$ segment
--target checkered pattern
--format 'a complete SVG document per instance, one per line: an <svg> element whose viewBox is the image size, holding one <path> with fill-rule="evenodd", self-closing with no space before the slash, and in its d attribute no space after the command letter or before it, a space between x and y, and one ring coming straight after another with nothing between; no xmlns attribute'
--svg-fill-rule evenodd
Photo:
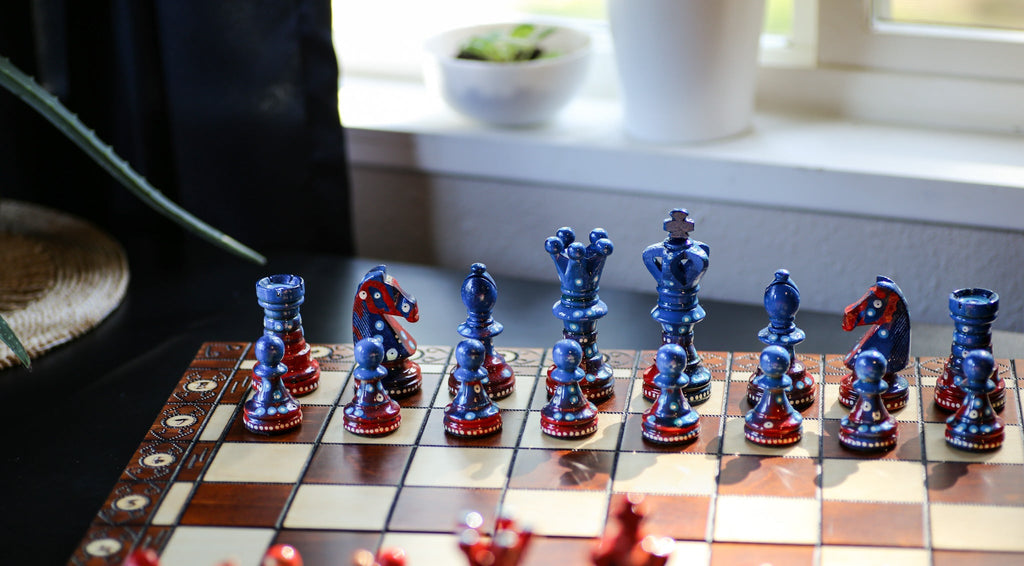
<svg viewBox="0 0 1024 566"><path fill-rule="evenodd" d="M851 563L948 564L1024 561L1024 539L1013 532L1024 522L1024 436L1021 431L1021 396L1015 369L1023 362L1000 361L1000 370L1007 383L1006 442L998 452L980 455L954 451L944 443L944 414L933 408L932 397L943 359L921 359L903 371L911 385L911 402L896 415L901 427L898 448L883 455L864 455L844 450L837 441L838 421L847 412L837 401L840 378L846 373L841 356L800 356L819 384L818 400L804 412L804 436L799 444L782 449L754 446L743 437L746 383L758 360L755 353L702 353L713 376L711 399L699 406L702 430L697 442L678 449L645 444L640 435L640 414L651 405L641 397L640 376L654 352L607 351L608 362L615 370L615 396L600 406L598 433L580 440L553 439L540 432L539 410L545 402L543 378L550 354L542 349L513 349L505 352L517 375L517 392L500 402L504 424L501 434L465 441L446 436L442 428L443 407L450 401L444 383L453 361L449 347L421 347L417 361L424 371L424 392L403 401L402 426L394 434L371 440L343 430L340 407L352 398L351 345L315 346L322 370L320 389L301 400L305 417L301 429L276 438L252 435L241 424L240 406L250 390L252 349L245 343L205 343L124 472L70 563L118 564L135 545L158 549L166 566L213 564L232 556L243 564L255 564L271 543L291 543L302 552L307 565L345 563L356 548L404 547L412 565L464 563L451 532L465 510L477 510L491 525L497 513L507 509L536 533L526 564L587 564L594 537L602 535L608 511L630 492L646 493L647 530L679 540L672 564L784 563L828 566Z"/></svg>

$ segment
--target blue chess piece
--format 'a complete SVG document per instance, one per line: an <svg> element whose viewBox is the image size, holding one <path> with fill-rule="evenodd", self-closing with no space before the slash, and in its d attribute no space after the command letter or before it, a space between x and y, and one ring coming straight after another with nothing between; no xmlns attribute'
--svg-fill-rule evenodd
<svg viewBox="0 0 1024 566"><path fill-rule="evenodd" d="M998 294L990 290L978 288L956 290L949 296L949 305L950 315L954 323L953 341L951 347L951 353L945 364L943 374L937 379L934 399L936 406L946 411L957 411L961 405L966 394L961 387L965 377L962 365L968 351L979 350L992 351L992 326L998 314L999 300ZM992 377L994 386L989 395L992 405L997 412L1002 411L1005 405L1005 381L996 371Z"/></svg>
<svg viewBox="0 0 1024 566"><path fill-rule="evenodd" d="M699 414L689 404L683 392L689 381L689 377L686 371L687 363L686 349L676 344L666 344L660 347L656 355L655 362L658 372L652 381L661 390L653 405L642 416L642 435L645 440L660 444L681 444L697 439L700 429Z"/></svg>
<svg viewBox="0 0 1024 566"><path fill-rule="evenodd" d="M363 436L380 436L392 433L400 427L401 421L400 405L389 394L384 382L388 375L388 370L383 364L386 356L382 341L374 338L364 338L355 343L354 354L356 365L352 373L354 384L353 399L343 407L343 427L349 432Z"/></svg>
<svg viewBox="0 0 1024 566"><path fill-rule="evenodd" d="M453 374L459 385L453 401L445 407L443 423L446 432L454 436L467 437L479 437L495 433L501 430L502 420L499 409L490 398L483 382L487 377L487 371L483 367L487 350L481 341L473 339L465 339L457 345L455 353L457 366Z"/></svg>
<svg viewBox="0 0 1024 566"><path fill-rule="evenodd" d="M479 340L485 348L483 367L488 374L483 382L491 399L498 400L506 397L514 391L516 382L513 368L508 364L502 355L494 350L492 339L503 331L503 325L494 319L492 315L497 296L497 285L483 263L473 263L470 269L470 274L465 278L461 290L461 298L467 309L467 319L457 327L458 333L465 338ZM449 377L448 383L449 393L454 396L458 389L458 383L453 370Z"/></svg>
<svg viewBox="0 0 1024 566"><path fill-rule="evenodd" d="M1002 419L998 416L991 400L991 395L996 387L993 377L995 373L995 362L991 353L983 348L964 353L961 366L964 377L959 386L964 393L960 408L946 420L945 438L948 445L961 450L973 452L983 452L998 449L1003 443L1005 436L1005 426Z"/></svg>
<svg viewBox="0 0 1024 566"><path fill-rule="evenodd" d="M253 370L253 381L260 381L252 397L245 402L243 409L243 425L251 432L262 434L278 434L290 431L301 425L302 412L299 404L286 387L282 378L288 371L288 367L282 361L285 354L285 342L275 334L268 334L258 338L254 349L257 362Z"/></svg>
<svg viewBox="0 0 1024 566"><path fill-rule="evenodd" d="M813 377L795 354L795 346L805 340L805 333L795 325L795 317L800 305L800 293L787 270L781 269L775 272L774 281L767 286L764 295L764 306L768 314L769 325L759 332L758 337L761 342L769 346L778 346L784 348L789 357L790 363L786 373L793 384L785 393L791 405L798 410L803 410L813 404L817 388ZM764 391L759 379L765 374L759 366L748 383L747 396L751 405L756 405Z"/></svg>
<svg viewBox="0 0 1024 566"><path fill-rule="evenodd" d="M849 415L841 419L838 437L840 444L848 449L860 451L886 451L895 447L898 439L898 430L896 420L889 414L882 396L888 389L888 384L883 378L887 372L887 359L883 354L875 350L864 350L855 358L854 371L857 377L853 387L857 394L856 400Z"/></svg>
<svg viewBox="0 0 1024 566"><path fill-rule="evenodd" d="M598 297L599 283L606 259L613 251L613 245L605 230L596 228L590 232L590 245L575 241L575 234L571 227L563 227L557 231L556 236L546 238L545 249L554 261L561 285L561 299L552 306L553 314L564 323L563 338L574 340L581 346L583 357L581 363L585 376L580 386L588 399L595 402L603 401L614 394L613 369L605 365L597 344L597 321L607 314L607 305ZM549 395L554 393L555 383L551 376L553 367L548 370L547 389Z"/></svg>
<svg viewBox="0 0 1024 566"><path fill-rule="evenodd" d="M687 363L685 370L688 380L684 392L690 404L700 404L710 397L711 372L702 364L702 359L694 345L694 326L705 318L706 314L697 297L701 280L709 266L710 248L705 243L688 238L695 225L685 209L673 209L663 225L669 235L664 241L647 247L642 254L643 263L657 282L658 302L651 312L651 317L662 325L662 344L676 344L685 348ZM643 373L643 396L653 402L659 394L659 388L653 383L659 369L653 362Z"/></svg>
<svg viewBox="0 0 1024 566"><path fill-rule="evenodd" d="M557 438L576 438L590 435L597 431L598 426L596 406L583 394L581 383L585 378L585 372L580 367L584 353L579 343L571 339L562 339L555 344L552 351L554 366L549 373L549 377L556 385L551 397L541 411L541 428L544 433Z"/></svg>
<svg viewBox="0 0 1024 566"><path fill-rule="evenodd" d="M299 276L286 274L279 274L261 278L256 285L257 302L264 311L264 333L276 335L283 340L285 347L283 363L289 368L282 380L293 396L299 397L313 392L319 386L320 370L319 363L311 354L311 348L305 340L300 309L304 301L305 288L303 279Z"/></svg>
<svg viewBox="0 0 1024 566"><path fill-rule="evenodd" d="M786 373L791 363L790 353L782 346L770 345L763 349L759 359L759 367L762 375L761 382L763 392L754 408L747 412L744 418L744 434L746 439L755 444L765 446L786 446L799 442L802 437L802 416L790 403L785 391L793 386L791 379Z"/></svg>

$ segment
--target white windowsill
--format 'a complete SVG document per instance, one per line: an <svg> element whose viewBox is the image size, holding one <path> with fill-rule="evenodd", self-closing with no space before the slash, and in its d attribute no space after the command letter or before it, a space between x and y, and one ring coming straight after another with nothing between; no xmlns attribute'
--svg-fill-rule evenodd
<svg viewBox="0 0 1024 566"><path fill-rule="evenodd" d="M1024 210L1024 138L1010 135L978 134L859 123L838 118L758 113L751 133L730 139L696 145L659 146L632 141L623 134L618 103L613 99L577 97L554 122L540 128L507 130L484 127L457 116L418 82L346 76L341 91L340 114L347 131L351 165L415 170L435 174L503 179L512 182L575 187L581 189L690 197L740 204L1021 231L1021 214Z"/></svg>

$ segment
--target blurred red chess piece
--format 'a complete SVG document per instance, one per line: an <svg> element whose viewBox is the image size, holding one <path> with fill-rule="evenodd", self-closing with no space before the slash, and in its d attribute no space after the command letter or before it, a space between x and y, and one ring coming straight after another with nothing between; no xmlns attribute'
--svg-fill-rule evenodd
<svg viewBox="0 0 1024 566"><path fill-rule="evenodd" d="M618 525L614 527L609 527L591 556L593 566L664 566L674 550L675 541L668 537L659 537L652 535L642 535L641 524L645 515L642 505L643 495L629 493L615 513Z"/></svg>
<svg viewBox="0 0 1024 566"><path fill-rule="evenodd" d="M532 538L532 533L529 528L521 527L510 517L506 516L499 517L496 522L494 535L490 538L480 532L483 522L482 516L475 511L466 514L457 534L460 548L467 556L470 566L515 566L519 564Z"/></svg>
<svg viewBox="0 0 1024 566"><path fill-rule="evenodd" d="M278 544L269 548L262 560L261 566L303 566L303 560L299 552L293 546L285 544Z"/></svg>
<svg viewBox="0 0 1024 566"><path fill-rule="evenodd" d="M141 549L137 549L130 553L121 566L160 566L159 556L154 550L146 548Z"/></svg>
<svg viewBox="0 0 1024 566"><path fill-rule="evenodd" d="M376 556L370 551L363 549L357 551L353 556L352 562L353 566L406 566L406 555L404 550L400 548L390 547L386 547L381 549Z"/></svg>

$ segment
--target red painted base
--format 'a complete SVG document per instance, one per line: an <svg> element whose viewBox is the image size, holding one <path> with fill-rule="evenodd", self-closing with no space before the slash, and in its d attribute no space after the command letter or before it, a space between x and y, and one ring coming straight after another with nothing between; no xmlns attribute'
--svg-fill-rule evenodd
<svg viewBox="0 0 1024 566"><path fill-rule="evenodd" d="M644 440L657 444L668 445L679 445L688 443L694 441L699 437L700 429L700 424L699 420L689 426L680 427L664 426L649 422L646 418L642 421L642 436Z"/></svg>
<svg viewBox="0 0 1024 566"><path fill-rule="evenodd" d="M909 383L905 378L893 373L886 373L882 378L888 385L887 390L881 395L882 401L887 411L892 412L897 411L905 407L909 399ZM856 375L851 372L840 381L839 403L848 409L853 407L857 400L859 393L853 388L856 381Z"/></svg>
<svg viewBox="0 0 1024 566"><path fill-rule="evenodd" d="M796 410L801 411L811 406L814 402L817 388L812 374L808 373L802 363L795 362L787 373L792 381L792 387L785 392L790 404ZM763 391L757 381L763 373L759 367L752 376L747 387L747 396L749 404L756 405L760 401Z"/></svg>
<svg viewBox="0 0 1024 566"><path fill-rule="evenodd" d="M802 417L788 402L785 395L780 392L774 397L766 397L761 400L756 407L745 415L744 432L746 439L753 443L764 446L784 446L796 443L802 438Z"/></svg>
<svg viewBox="0 0 1024 566"><path fill-rule="evenodd" d="M450 414L446 413L443 419L443 425L446 433L457 437L474 438L486 436L500 432L502 425L502 420L500 412L488 417L470 420L457 418Z"/></svg>
<svg viewBox="0 0 1024 566"><path fill-rule="evenodd" d="M489 397L493 400L499 400L509 396L514 392L516 383L513 368L498 356L493 356L486 361L483 366L488 372L488 381L485 387ZM454 396L458 389L458 381L454 378L454 368L448 378L448 390L450 395Z"/></svg>
<svg viewBox="0 0 1024 566"><path fill-rule="evenodd" d="M955 412L960 408L966 394L955 382L955 374L950 370L949 361L947 360L943 373L936 382L934 399L937 407L948 412ZM997 369L992 379L995 384L995 389L989 393L989 400L995 412L1001 412L1005 405L1005 381L999 374Z"/></svg>
<svg viewBox="0 0 1024 566"><path fill-rule="evenodd" d="M296 429L301 425L302 417L302 413L300 408L296 407L295 409L284 413L265 414L257 416L248 411L243 411L243 423L246 429L251 432L264 435L281 434Z"/></svg>
<svg viewBox="0 0 1024 566"><path fill-rule="evenodd" d="M999 449L1003 444L1005 432L1001 421L998 426L993 428L988 432L971 432L968 430L959 431L947 424L945 435L946 442L952 447L963 451L974 452L987 452Z"/></svg>
<svg viewBox="0 0 1024 566"><path fill-rule="evenodd" d="M597 404L605 401L614 395L614 380L612 370L607 366L601 366L596 377L591 374L579 382L579 386L587 400ZM546 390L549 398L553 395L557 384L551 377L551 373L555 368L554 364L547 369Z"/></svg>
<svg viewBox="0 0 1024 566"><path fill-rule="evenodd" d="M361 416L353 414L349 411L349 404L344 408L343 425L348 432L362 436L374 437L390 434L399 428L401 423L400 406L393 400L389 403L382 404L379 409L373 411L373 415L367 414Z"/></svg>
<svg viewBox="0 0 1024 566"><path fill-rule="evenodd" d="M891 418L889 420L866 428L866 430L861 430L859 426L853 423L841 422L838 436L840 444L847 449L862 452L883 452L895 448L898 438L898 431L895 420Z"/></svg>
<svg viewBox="0 0 1024 566"><path fill-rule="evenodd" d="M317 389L319 384L320 370L318 361L310 356L311 348L304 339L303 331L300 329L280 336L285 344L285 353L282 361L288 368L288 372L282 376L283 382L293 396L297 397L308 394Z"/></svg>
<svg viewBox="0 0 1024 566"><path fill-rule="evenodd" d="M588 436L596 432L598 427L597 416L597 412L588 412L578 413L579 417L571 421L563 420L556 420L548 417L542 413L541 416L541 428L542 432L550 436L560 438L578 438Z"/></svg>
<svg viewBox="0 0 1024 566"><path fill-rule="evenodd" d="M388 370L388 374L381 382L392 399L398 399L410 396L420 390L422 382L422 374L420 366L407 358L381 363Z"/></svg>

